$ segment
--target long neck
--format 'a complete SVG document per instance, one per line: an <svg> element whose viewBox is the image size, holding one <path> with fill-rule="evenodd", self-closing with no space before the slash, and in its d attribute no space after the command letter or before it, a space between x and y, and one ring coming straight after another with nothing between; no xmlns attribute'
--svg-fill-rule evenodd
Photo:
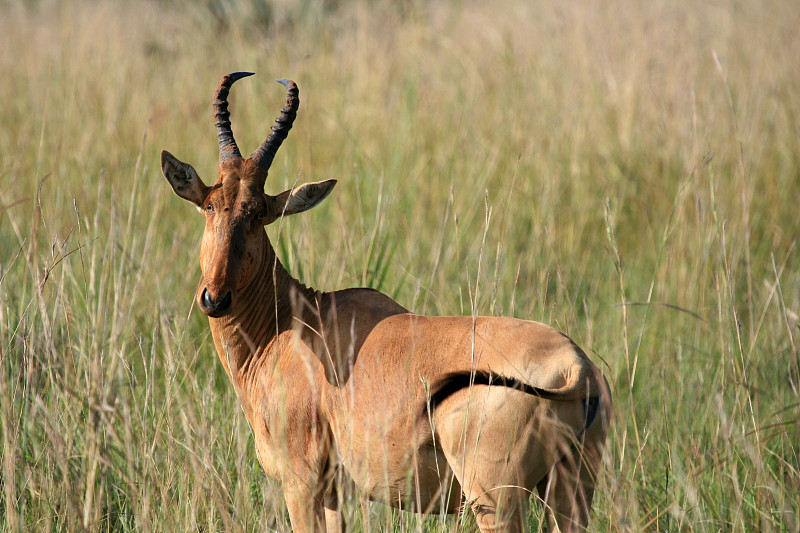
<svg viewBox="0 0 800 533"><path fill-rule="evenodd" d="M250 370L254 360L270 355L271 349L280 335L295 326L295 314L304 312L305 306L301 302L313 302L315 291L305 286L291 276L279 261L265 232L263 235L265 252L257 267L257 273L249 284L238 291L236 303L232 313L220 318L210 318L209 321L217 350L223 365L234 384L238 388L238 377Z"/></svg>

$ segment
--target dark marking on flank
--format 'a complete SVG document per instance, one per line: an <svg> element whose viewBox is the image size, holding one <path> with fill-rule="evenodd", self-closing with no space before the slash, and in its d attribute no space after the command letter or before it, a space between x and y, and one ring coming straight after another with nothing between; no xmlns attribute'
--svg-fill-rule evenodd
<svg viewBox="0 0 800 533"><path fill-rule="evenodd" d="M483 386L498 386L517 390L543 399L559 401L567 401L565 393L531 386L517 379L491 373L485 371L477 370L473 372L459 372L449 373L431 386L430 393L430 410L434 411L437 406L458 392L476 385ZM587 399L583 404L585 422L584 429L588 428L594 420L598 411L599 397L593 397ZM427 404L420 414L420 418L427 418L428 407Z"/></svg>

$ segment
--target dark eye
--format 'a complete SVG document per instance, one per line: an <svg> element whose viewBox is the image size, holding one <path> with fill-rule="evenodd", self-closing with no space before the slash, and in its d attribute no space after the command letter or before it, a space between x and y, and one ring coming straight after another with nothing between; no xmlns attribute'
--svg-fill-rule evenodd
<svg viewBox="0 0 800 533"><path fill-rule="evenodd" d="M256 219L260 221L261 220L263 220L264 216L264 212L258 212L256 215Z"/></svg>
<svg viewBox="0 0 800 533"><path fill-rule="evenodd" d="M215 213L213 205L209 203L205 208L206 212L211 213Z"/></svg>

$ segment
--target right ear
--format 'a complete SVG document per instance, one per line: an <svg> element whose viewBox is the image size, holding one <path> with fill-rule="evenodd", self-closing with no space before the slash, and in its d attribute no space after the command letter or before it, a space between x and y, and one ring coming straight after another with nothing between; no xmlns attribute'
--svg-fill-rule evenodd
<svg viewBox="0 0 800 533"><path fill-rule="evenodd" d="M202 209L202 204L207 197L209 188L202 182L194 168L190 165L179 160L166 150L161 151L161 164L162 172L176 194L180 197L193 203L200 209Z"/></svg>

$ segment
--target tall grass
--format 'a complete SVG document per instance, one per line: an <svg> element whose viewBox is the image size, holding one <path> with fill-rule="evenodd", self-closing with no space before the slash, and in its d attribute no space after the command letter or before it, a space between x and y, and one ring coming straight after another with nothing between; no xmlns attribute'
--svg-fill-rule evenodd
<svg viewBox="0 0 800 533"><path fill-rule="evenodd" d="M248 153L263 139L282 102L283 90L272 79L291 76L301 87L301 115L274 164L267 187L273 194L296 182L337 177L340 185L324 206L269 230L289 271L322 290L365 284L378 288L420 313L510 315L543 321L568 333L603 367L614 389L616 410L592 521L596 531L797 531L800 526L799 268L800 118L800 7L783 1L662 2L366 2L107 2L3 1L0 26L0 316L0 436L2 440L0 530L264 531L290 528L278 484L264 477L256 461L249 429L213 350L205 319L192 309L202 218L172 194L158 170L158 152L166 147L213 182L218 152L209 110L212 91L222 73L251 69L259 75L236 85L231 106L237 142ZM469 519L405 516L374 506L369 517L372 531L468 530Z"/></svg>

